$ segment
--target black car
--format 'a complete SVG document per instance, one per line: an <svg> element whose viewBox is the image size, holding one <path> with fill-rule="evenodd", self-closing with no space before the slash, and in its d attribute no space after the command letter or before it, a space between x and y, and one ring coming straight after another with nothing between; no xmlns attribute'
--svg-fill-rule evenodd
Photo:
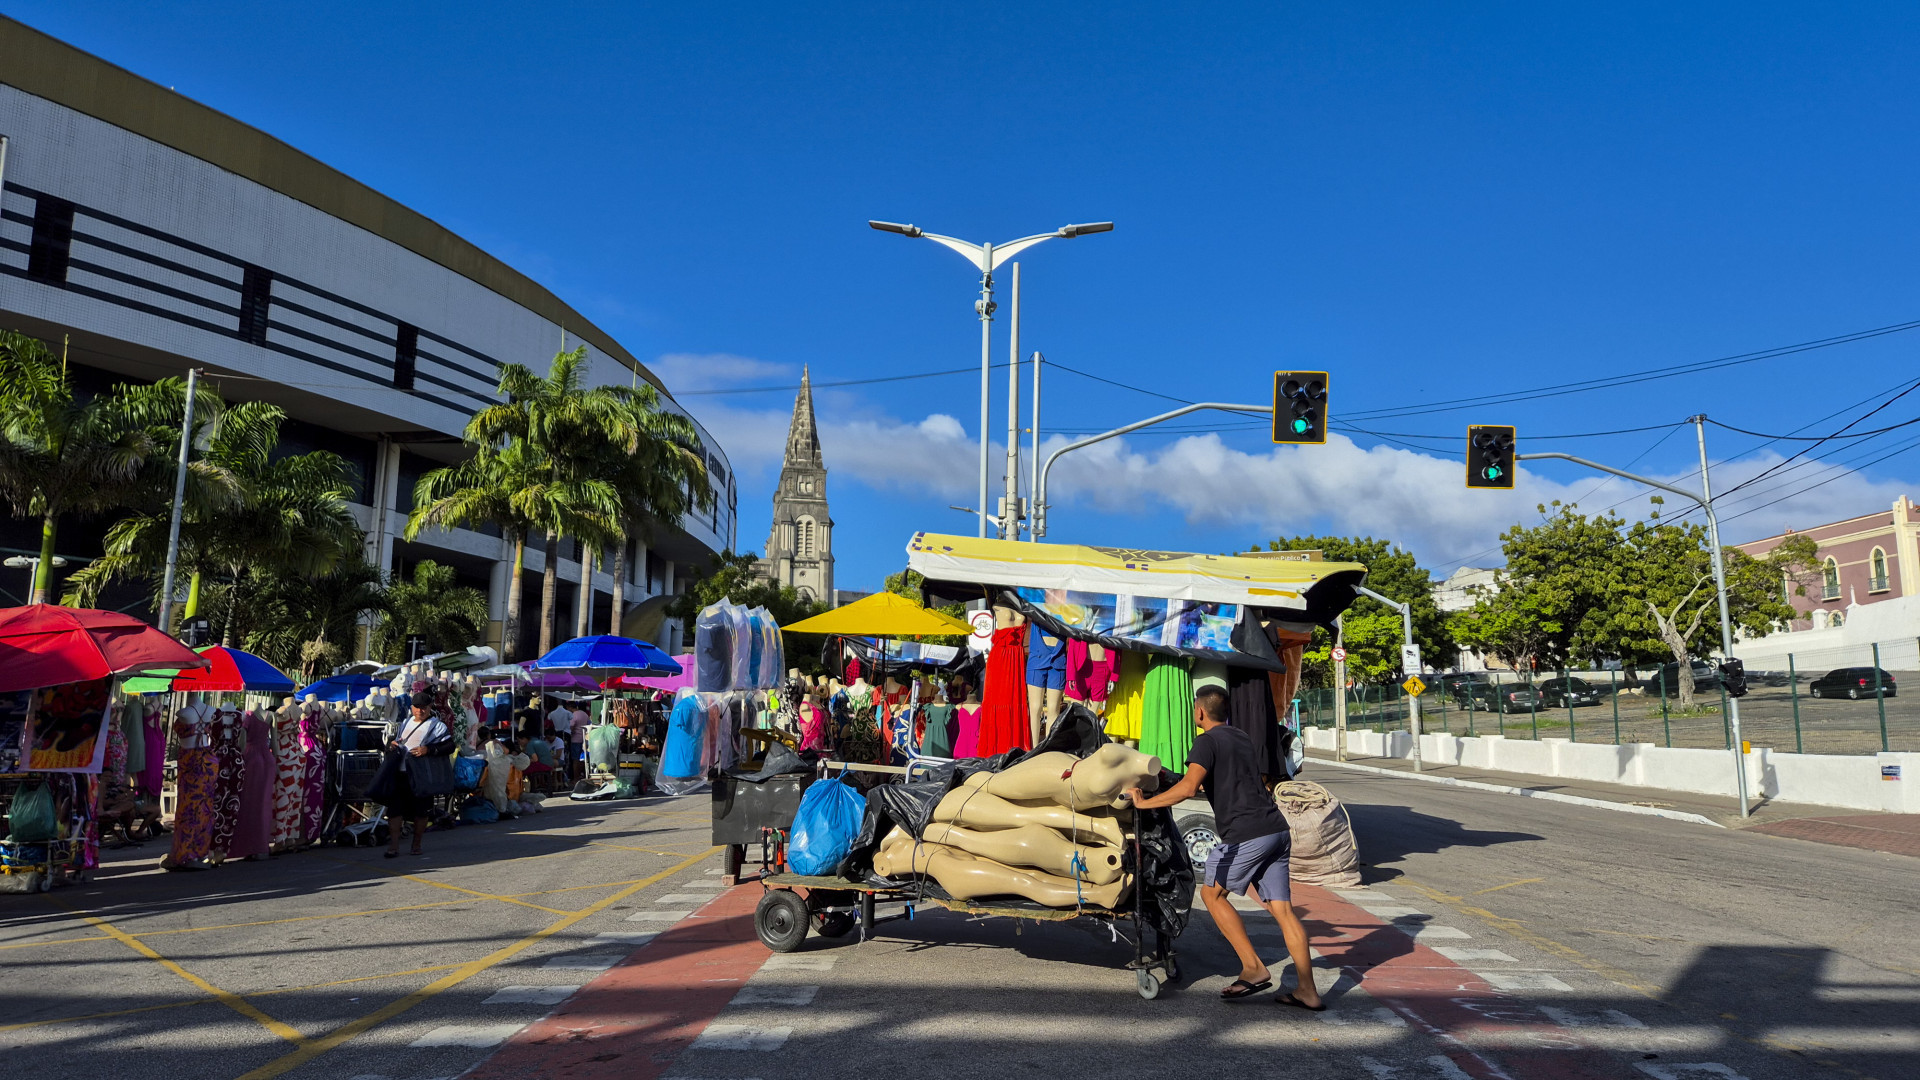
<svg viewBox="0 0 1920 1080"><path fill-rule="evenodd" d="M1657 671L1645 684L1643 693L1649 696L1660 696L1663 690L1666 697L1677 697L1680 689L1677 663L1669 663ZM1722 688L1717 669L1707 663L1695 660L1691 665L1695 693L1716 693Z"/></svg>
<svg viewBox="0 0 1920 1080"><path fill-rule="evenodd" d="M1491 710L1494 706L1496 687L1489 675L1479 672L1446 674L1439 677L1439 692L1444 695L1457 707Z"/></svg>
<svg viewBox="0 0 1920 1080"><path fill-rule="evenodd" d="M1570 705L1578 707L1600 704L1600 692L1580 678L1569 677L1546 680L1535 685L1540 698L1540 708L1564 708Z"/></svg>
<svg viewBox="0 0 1920 1080"><path fill-rule="evenodd" d="M1809 684L1810 695L1817 698L1846 697L1851 699L1870 698L1875 694L1875 668L1869 666L1834 669ZM1878 675L1880 692L1883 697L1896 697L1895 681L1891 673L1879 668Z"/></svg>
<svg viewBox="0 0 1920 1080"><path fill-rule="evenodd" d="M1523 683L1507 683L1494 686L1494 701L1498 711L1505 713L1526 712L1537 708L1539 699L1536 689Z"/></svg>

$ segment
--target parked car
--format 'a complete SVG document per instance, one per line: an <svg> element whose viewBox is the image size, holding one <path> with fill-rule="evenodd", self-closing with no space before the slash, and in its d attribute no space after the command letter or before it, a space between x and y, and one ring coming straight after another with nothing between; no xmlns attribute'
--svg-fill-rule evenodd
<svg viewBox="0 0 1920 1080"><path fill-rule="evenodd" d="M1468 707L1470 702L1473 708L1491 710L1494 706L1496 688L1492 678L1483 672L1445 674L1439 677L1438 693L1445 696L1455 705L1462 708Z"/></svg>
<svg viewBox="0 0 1920 1080"><path fill-rule="evenodd" d="M1644 685L1643 694L1655 697L1663 695L1669 698L1677 696L1680 688L1677 663L1671 663L1662 667L1649 678ZM1703 661L1694 660L1691 665L1695 693L1716 693L1722 688L1717 669Z"/></svg>
<svg viewBox="0 0 1920 1080"><path fill-rule="evenodd" d="M1523 683L1498 684L1494 688L1494 703L1498 711L1505 713L1524 712L1538 708L1538 694L1536 689Z"/></svg>
<svg viewBox="0 0 1920 1080"><path fill-rule="evenodd" d="M1598 705L1600 701L1600 692L1581 678L1569 677L1546 680L1535 685L1540 698L1540 708L1559 708Z"/></svg>
<svg viewBox="0 0 1920 1080"><path fill-rule="evenodd" d="M1875 692L1875 668L1869 666L1835 669L1814 680L1809 686L1810 695L1817 698L1842 697L1857 700L1864 697L1871 698ZM1896 689L1893 674L1879 668L1879 681L1880 693L1885 697L1896 697Z"/></svg>

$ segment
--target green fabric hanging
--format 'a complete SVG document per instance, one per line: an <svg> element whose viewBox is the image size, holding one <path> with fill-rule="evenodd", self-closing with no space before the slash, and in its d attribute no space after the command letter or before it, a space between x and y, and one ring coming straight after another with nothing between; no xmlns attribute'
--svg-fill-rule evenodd
<svg viewBox="0 0 1920 1080"><path fill-rule="evenodd" d="M1188 753L1194 738L1193 706L1194 700L1188 660L1181 658L1166 658L1155 656L1147 672L1143 694L1139 747L1142 752L1159 757L1163 767L1177 774L1186 771Z"/></svg>

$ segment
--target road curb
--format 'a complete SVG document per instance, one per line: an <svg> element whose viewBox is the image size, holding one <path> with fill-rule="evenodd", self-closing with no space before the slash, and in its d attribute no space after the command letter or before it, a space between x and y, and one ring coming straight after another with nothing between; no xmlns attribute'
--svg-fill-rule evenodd
<svg viewBox="0 0 1920 1080"><path fill-rule="evenodd" d="M1635 805L1532 789L1465 780L1422 773L1415 773L1323 758L1308 758L1312 763L1363 772L1417 780L1470 789L1604 809L1706 825L1725 829L1726 825L1705 816L1682 811Z"/></svg>

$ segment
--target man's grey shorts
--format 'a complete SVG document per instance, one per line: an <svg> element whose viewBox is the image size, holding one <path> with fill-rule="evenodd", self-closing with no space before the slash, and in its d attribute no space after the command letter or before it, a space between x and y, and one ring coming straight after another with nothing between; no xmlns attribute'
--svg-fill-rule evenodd
<svg viewBox="0 0 1920 1080"><path fill-rule="evenodd" d="M1290 900L1290 832L1281 832L1239 843L1222 843L1215 846L1207 856L1203 884L1225 887L1231 894L1244 894L1250 885L1255 887L1261 901Z"/></svg>

